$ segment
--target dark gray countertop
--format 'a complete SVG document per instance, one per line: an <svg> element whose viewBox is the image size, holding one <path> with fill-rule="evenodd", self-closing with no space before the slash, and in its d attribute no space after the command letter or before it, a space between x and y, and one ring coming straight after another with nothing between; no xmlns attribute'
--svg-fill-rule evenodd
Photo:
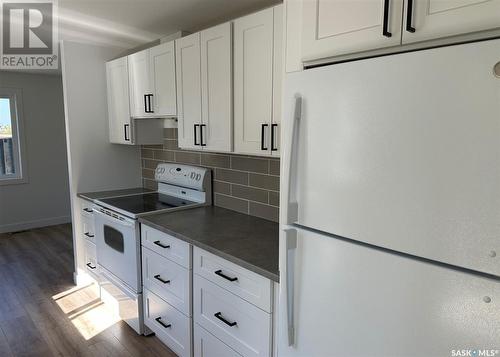
<svg viewBox="0 0 500 357"><path fill-rule="evenodd" d="M113 197L127 195L137 194L147 192L155 192L149 189L143 188L131 188L129 189L113 190L107 191L103 191L83 193L78 193L77 196L79 197L93 202L95 200Z"/></svg>
<svg viewBox="0 0 500 357"><path fill-rule="evenodd" d="M139 218L139 222L171 235L210 252L274 281L279 282L278 258L279 254L279 224L214 206L202 207L148 216Z"/></svg>

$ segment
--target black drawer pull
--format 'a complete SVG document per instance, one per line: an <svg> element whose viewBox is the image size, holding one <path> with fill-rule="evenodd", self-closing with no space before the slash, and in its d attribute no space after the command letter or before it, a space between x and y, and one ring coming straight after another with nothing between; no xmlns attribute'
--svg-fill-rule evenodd
<svg viewBox="0 0 500 357"><path fill-rule="evenodd" d="M126 141L130 141L130 137L128 133L128 132L130 125L131 124L124 124L124 140Z"/></svg>
<svg viewBox="0 0 500 357"><path fill-rule="evenodd" d="M416 31L415 27L412 26L413 12L413 0L408 0L407 5L407 12L406 27L406 31L412 33L413 33Z"/></svg>
<svg viewBox="0 0 500 357"><path fill-rule="evenodd" d="M84 235L90 238L93 238L94 236L95 235L88 233L90 232L86 232L85 234L84 232Z"/></svg>
<svg viewBox="0 0 500 357"><path fill-rule="evenodd" d="M279 127L278 126L278 124L272 124L271 127L271 151L277 151L278 149L279 148L275 147L276 141L276 132L275 128Z"/></svg>
<svg viewBox="0 0 500 357"><path fill-rule="evenodd" d="M165 328L170 328L171 326L171 324L166 324L162 321L160 320L163 318L159 317L156 317L158 318L155 318L156 323L157 322Z"/></svg>
<svg viewBox="0 0 500 357"><path fill-rule="evenodd" d="M96 266L92 265L90 262L86 264L87 267L93 270L96 269Z"/></svg>
<svg viewBox="0 0 500 357"><path fill-rule="evenodd" d="M269 149L265 146L265 130L268 126L268 124L262 124L261 127L261 150L265 151Z"/></svg>
<svg viewBox="0 0 500 357"><path fill-rule="evenodd" d="M154 244L158 246L160 246L160 247L165 249L170 248L170 245L166 245L160 244L162 243L158 240L159 241L154 241Z"/></svg>
<svg viewBox="0 0 500 357"><path fill-rule="evenodd" d="M165 280L160 277L160 274L156 275L153 277L158 280L164 284L170 284L170 280Z"/></svg>
<svg viewBox="0 0 500 357"><path fill-rule="evenodd" d="M200 127L200 124L194 124L194 145L199 147L200 143L197 142L197 128Z"/></svg>
<svg viewBox="0 0 500 357"><path fill-rule="evenodd" d="M94 211L90 208L84 208L83 210L88 213L92 213Z"/></svg>
<svg viewBox="0 0 500 357"><path fill-rule="evenodd" d="M384 0L384 9L383 14L384 12L383 19L383 36L387 37L391 37L392 35L392 33L388 31L388 24L389 18L388 20L389 14L390 0Z"/></svg>
<svg viewBox="0 0 500 357"><path fill-rule="evenodd" d="M230 322L221 316L221 312L218 312L214 314L214 316L229 326L232 327L238 324L236 323L238 322Z"/></svg>
<svg viewBox="0 0 500 357"><path fill-rule="evenodd" d="M203 130L206 126L206 124L201 124L200 127L200 146L207 146L207 145L204 141L204 135L203 137L204 130Z"/></svg>
<svg viewBox="0 0 500 357"><path fill-rule="evenodd" d="M223 270L218 270L214 272L217 275L223 277L223 278L228 280L232 282L236 281L237 280L239 279L236 277L232 277L234 278L228 277L229 276L223 274L222 271Z"/></svg>

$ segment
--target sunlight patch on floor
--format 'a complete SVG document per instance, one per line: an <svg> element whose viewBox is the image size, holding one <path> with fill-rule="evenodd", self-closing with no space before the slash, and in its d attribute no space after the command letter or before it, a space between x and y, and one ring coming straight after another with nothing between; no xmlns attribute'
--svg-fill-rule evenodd
<svg viewBox="0 0 500 357"><path fill-rule="evenodd" d="M90 285L75 287L52 296L53 299L83 337L87 340L91 339L116 323L120 321L120 319L107 304L100 300L98 287L95 283Z"/></svg>

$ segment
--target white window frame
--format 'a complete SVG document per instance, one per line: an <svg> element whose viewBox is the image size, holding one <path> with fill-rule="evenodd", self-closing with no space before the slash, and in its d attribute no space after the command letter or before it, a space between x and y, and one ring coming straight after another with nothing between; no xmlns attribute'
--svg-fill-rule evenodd
<svg viewBox="0 0 500 357"><path fill-rule="evenodd" d="M10 88L0 87L0 98L8 98L10 105L12 132L12 136L14 156L14 164L15 174L7 176L0 176L0 185L7 185L27 183L28 182L27 169L27 162L25 152L24 127L23 122L23 115L22 110L23 106L22 95L22 90L17 88Z"/></svg>

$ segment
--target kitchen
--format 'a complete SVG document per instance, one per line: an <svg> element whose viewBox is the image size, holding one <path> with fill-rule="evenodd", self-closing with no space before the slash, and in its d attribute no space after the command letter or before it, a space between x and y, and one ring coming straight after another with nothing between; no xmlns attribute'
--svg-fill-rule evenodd
<svg viewBox="0 0 500 357"><path fill-rule="evenodd" d="M500 281L498 208L500 204L500 154L498 145L500 82L500 1L386 0L354 1L328 0L243 0L146 1L147 7L132 1L58 1L56 18L59 23L60 69L36 78L61 78L63 120L65 156L56 174L65 183L45 183L46 190L67 186L67 219L63 214L28 224L12 222L0 227L0 265L6 307L0 310L0 355L253 356L496 356L500 348ZM0 75L0 97L8 106L0 114L9 118L13 129L4 146L0 196L33 183L32 141L24 129L32 118L27 89L16 90L16 79L40 74L25 72L5 86ZM0 219L13 211L5 204L0 207Z"/></svg>

